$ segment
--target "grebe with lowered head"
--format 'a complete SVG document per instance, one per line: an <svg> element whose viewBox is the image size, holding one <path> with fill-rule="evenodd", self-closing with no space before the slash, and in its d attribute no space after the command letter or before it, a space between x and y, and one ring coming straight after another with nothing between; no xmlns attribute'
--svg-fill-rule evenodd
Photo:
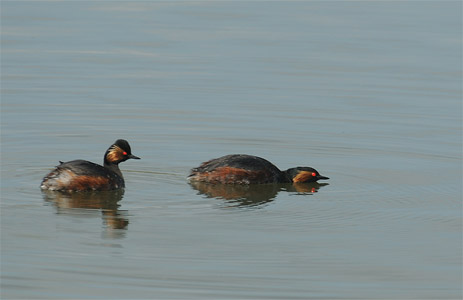
<svg viewBox="0 0 463 300"><path fill-rule="evenodd" d="M309 167L301 167L291 168L285 171L282 171L265 159L256 156L241 154L232 154L204 162L199 167L192 169L188 178L191 181L214 183L235 184L251 184L274 183L306 183L329 179L328 177L322 176L316 169Z"/></svg>

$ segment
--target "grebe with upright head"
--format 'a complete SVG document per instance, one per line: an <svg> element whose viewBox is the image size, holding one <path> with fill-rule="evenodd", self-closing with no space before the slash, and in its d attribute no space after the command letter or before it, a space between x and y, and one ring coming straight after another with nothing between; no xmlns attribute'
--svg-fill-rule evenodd
<svg viewBox="0 0 463 300"><path fill-rule="evenodd" d="M129 143L121 138L109 147L104 156L104 162L103 166L84 160L75 160L67 162L62 162L57 166L47 175L43 179L41 185L41 189L45 190L68 191L98 191L119 189L125 187L124 179L118 164L129 159L141 159L132 154Z"/></svg>

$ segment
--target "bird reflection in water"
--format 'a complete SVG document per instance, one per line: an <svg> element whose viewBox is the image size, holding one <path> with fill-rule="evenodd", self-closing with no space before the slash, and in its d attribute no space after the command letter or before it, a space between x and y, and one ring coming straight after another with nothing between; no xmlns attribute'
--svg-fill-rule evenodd
<svg viewBox="0 0 463 300"><path fill-rule="evenodd" d="M193 189L197 190L201 194L211 198L216 198L224 200L226 203L227 207L261 207L273 201L279 192L283 191L300 194L306 194L310 195L315 193L323 186L328 185L328 183L322 183L314 182L310 183L266 184L252 184L248 185L244 184L214 184L205 182L191 181L189 183Z"/></svg>
<svg viewBox="0 0 463 300"><path fill-rule="evenodd" d="M119 210L120 205L119 202L123 199L124 189L120 190L93 192L82 192L68 193L56 191L43 191L43 196L45 201L53 204L57 209L57 214L72 214L76 213L76 210L97 210L101 211L103 222L106 229L110 231L114 229L126 229L129 223L127 216L127 211Z"/></svg>

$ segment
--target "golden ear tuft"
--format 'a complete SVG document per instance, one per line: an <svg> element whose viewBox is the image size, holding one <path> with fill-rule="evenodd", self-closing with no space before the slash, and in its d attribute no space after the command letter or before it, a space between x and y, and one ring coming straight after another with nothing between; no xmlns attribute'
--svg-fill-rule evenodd
<svg viewBox="0 0 463 300"><path fill-rule="evenodd" d="M301 171L292 179L294 183L298 183L310 181L310 179L314 177L312 173L312 172L305 171Z"/></svg>
<svg viewBox="0 0 463 300"><path fill-rule="evenodd" d="M110 162L114 162L119 161L123 159L123 152L124 152L121 148L116 145L114 145L109 151L106 157L106 159Z"/></svg>

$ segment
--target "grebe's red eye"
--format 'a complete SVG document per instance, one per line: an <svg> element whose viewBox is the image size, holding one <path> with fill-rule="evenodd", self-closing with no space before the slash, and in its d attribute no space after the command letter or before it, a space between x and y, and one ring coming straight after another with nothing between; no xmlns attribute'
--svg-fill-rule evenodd
<svg viewBox="0 0 463 300"><path fill-rule="evenodd" d="M123 155L127 155L127 151L126 153L124 150Z"/></svg>
<svg viewBox="0 0 463 300"><path fill-rule="evenodd" d="M311 175L314 177L316 176L316 173L314 172L313 171Z"/></svg>

